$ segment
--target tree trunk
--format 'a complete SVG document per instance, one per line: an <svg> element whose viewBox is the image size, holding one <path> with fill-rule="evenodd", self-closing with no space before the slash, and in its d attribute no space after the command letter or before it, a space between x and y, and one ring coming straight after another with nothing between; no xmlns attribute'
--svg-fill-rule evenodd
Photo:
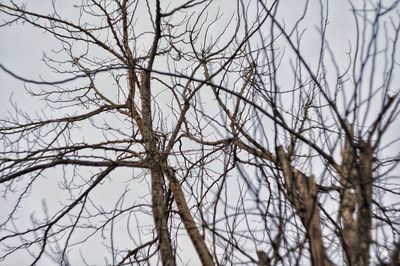
<svg viewBox="0 0 400 266"><path fill-rule="evenodd" d="M319 266L331 265L326 256L326 252L322 240L320 221L319 208L317 200L317 189L315 181L313 177L307 177L302 173L291 167L287 156L282 146L278 146L277 156L279 163L281 166L284 177L285 185L287 192L287 197L295 209L302 222L302 223L306 230L307 237L309 241L312 265Z"/></svg>
<svg viewBox="0 0 400 266"><path fill-rule="evenodd" d="M340 212L342 225L341 232L344 249L344 254L347 265L356 266L365 266L369 265L369 249L371 241L371 212L372 190L372 168L373 152L371 146L363 141L358 141L357 145L355 144L352 126L347 124L349 134L346 138L345 144L342 153L342 163L340 175L341 181L341 205Z"/></svg>

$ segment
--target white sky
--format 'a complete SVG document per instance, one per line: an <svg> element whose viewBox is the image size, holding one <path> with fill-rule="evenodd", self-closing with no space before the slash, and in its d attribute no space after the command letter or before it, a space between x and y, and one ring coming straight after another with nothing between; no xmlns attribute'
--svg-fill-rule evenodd
<svg viewBox="0 0 400 266"><path fill-rule="evenodd" d="M59 47L59 43L40 30L34 30L28 25L17 24L10 27L0 28L0 63L19 75L31 79L43 78L53 80L59 77L52 74L41 60L43 51L48 52ZM337 61L346 65L348 59L346 54L349 50L349 43L354 37L354 20L350 12L347 1L329 1L329 22L328 35L329 43L335 53ZM62 194L61 189L54 189L60 181L61 172L50 170L47 179L43 179L37 183L30 198L26 201L18 214L20 225L29 228L30 221L29 216L34 211L38 216L42 216L42 200L45 198L50 212L57 209L61 201L65 202L68 193ZM0 118L7 116L7 111L11 110L10 97L26 112L33 113L39 109L44 103L26 95L24 88L24 83L13 78L4 72L0 70ZM132 175L128 170L124 169L112 175L112 179L118 179L118 182L105 181L104 185L95 190L92 199L99 202L107 210L113 209L121 193L127 185ZM319 47L314 46L319 35L314 26L318 24L319 2L311 0L306 18L302 23L302 27L307 27L303 42L303 55L310 62L315 62ZM296 18L301 14L304 1L297 1L285 0L280 3L281 16L280 21L284 21L287 28L291 28L292 19ZM97 241L103 241L99 238L95 238L87 243L84 255L90 265L104 265L103 254L107 251L99 246ZM192 245L187 238L181 237L180 244L183 264L192 265L198 264L197 255L193 252ZM132 196L128 196L127 200L139 200L147 195L149 190L147 182L142 182L138 188L139 182L135 182L135 187L129 186ZM125 229L121 226L116 229L116 244L121 248L131 248L135 247L127 235ZM24 255L16 253L6 261L6 265L25 265L30 263L33 259ZM69 1L57 1L57 5L63 16L68 17L74 12ZM45 13L49 6L49 1L29 1L27 8L32 8ZM221 10L228 15L233 7L230 0L216 1L215 6L221 5ZM139 218L138 223L145 225L151 223L151 216L143 213ZM71 265L79 265L80 258L78 253L70 253ZM137 28L148 27L148 21L140 18L137 23ZM387 149L388 154L398 154L398 144ZM281 87L290 86L290 79L280 79ZM5 202L5 209L10 208L13 196L9 196ZM51 261L43 258L38 265L52 265ZM88 139L97 138L84 130L82 134ZM143 49L148 48L148 44L144 41L138 46ZM287 67L289 74L290 68L289 64L282 64L282 73ZM112 82L104 80L104 88L112 86ZM392 137L397 139L399 132L393 129ZM290 53L290 49L282 42L286 53ZM400 128L400 122L397 120L393 128ZM168 99L160 97L159 99L168 103ZM4 218L3 215L9 211L0 213L0 218ZM206 110L211 113L216 110ZM321 171L316 166L315 171ZM45 112L50 111L46 107ZM218 32L217 26L214 31ZM142 230L149 230L147 227ZM237 185L232 184L232 188Z"/></svg>

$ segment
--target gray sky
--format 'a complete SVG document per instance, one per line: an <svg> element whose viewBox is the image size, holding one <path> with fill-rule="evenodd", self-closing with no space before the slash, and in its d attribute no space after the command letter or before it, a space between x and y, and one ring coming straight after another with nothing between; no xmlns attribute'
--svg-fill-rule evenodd
<svg viewBox="0 0 400 266"><path fill-rule="evenodd" d="M11 27L0 28L0 63L20 76L30 79L36 79L57 80L59 76L52 74L42 60L43 52L51 52L51 50L60 48L59 42L42 31L35 29L28 25L18 24ZM29 199L25 201L18 213L19 220L17 222L20 226L28 228L31 222L29 216L33 212L40 217L43 216L41 201L45 199L50 213L55 211L60 207L60 203L68 202L69 193L56 188L60 185L62 173L57 170L49 170L46 179L42 179L36 184ZM354 40L355 32L354 21L347 1L321 1L329 3L329 25L327 37L331 48L334 52L336 60L341 63L343 68L347 65L349 48L349 43ZM112 210L125 189L130 189L126 201L148 203L149 184L145 181L128 184L134 175L126 168L115 173L101 186L94 191L92 199L103 206L105 210ZM11 109L10 98L14 100L20 108L31 114L42 111L47 114L55 116L63 111L52 112L43 102L26 95L23 85L35 87L20 81L0 70L0 117L4 118ZM303 56L312 64L317 61L320 47L315 45L319 40L319 34L315 27L319 23L318 16L320 7L318 1L311 0L309 4L306 17L302 23L302 28L308 28L303 34ZM108 255L106 249L98 244L99 240L109 244L107 237L96 237L84 244L84 255L90 265L104 265L104 256ZM293 19L298 18L303 10L304 1L295 1L285 0L280 2L280 20L289 30L293 25ZM181 251L182 261L188 265L198 264L198 260L190 242L183 234L179 239ZM115 243L120 248L132 248L138 243L132 243L122 222L115 230L116 239ZM143 240L151 237L149 225L153 222L149 212L150 208L146 207L146 212L140 213L136 222L143 226L142 231ZM6 265L26 265L33 259L20 253L16 253L6 260ZM75 16L71 2L57 1L57 6L65 17ZM46 13L49 7L49 1L43 1L28 2L27 7ZM229 0L216 1L215 6L221 5L221 10L228 17L234 7ZM94 135L83 128L76 137L91 140L103 137ZM79 252L75 251L70 254L71 265L79 265ZM284 59L282 63L281 73L290 72L290 60ZM144 28L149 27L148 20L138 19L137 28L144 31ZM100 78L104 91L113 85L113 81ZM281 52L291 53L290 48L281 40L276 44L282 47ZM292 80L283 78L278 81L282 87L290 87ZM13 205L13 195L9 195L3 206L10 209ZM398 143L385 151L389 154L398 155ZM169 94L160 92L159 101L168 105L170 99L163 97ZM44 257L38 265L52 265L51 261ZM391 137L398 138L398 131L392 130L388 138L389 143ZM237 184L231 184L230 190L234 193L239 193ZM139 45L139 49L145 49L149 47L144 39ZM220 29L219 24L211 31L214 35ZM397 119L393 128L400 128L400 123ZM316 165L313 170L319 173L321 169ZM81 175L89 174L89 170L82 170ZM206 111L212 113L219 111L211 108ZM210 95L202 92L204 100ZM4 219L3 215L9 211L0 213L0 218ZM334 83L336 76L332 75L331 79ZM66 171L72 171L72 167L67 167ZM71 178L74 173L67 173Z"/></svg>

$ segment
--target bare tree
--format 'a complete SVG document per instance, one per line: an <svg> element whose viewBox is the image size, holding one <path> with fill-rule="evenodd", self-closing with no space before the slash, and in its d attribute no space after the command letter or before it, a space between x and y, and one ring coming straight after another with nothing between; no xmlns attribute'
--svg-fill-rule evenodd
<svg viewBox="0 0 400 266"><path fill-rule="evenodd" d="M37 11L33 5L8 1L0 3L2 30L9 31L21 24L56 42L58 46L43 53L43 61L51 71L38 79L19 74L17 66L0 65L2 70L25 84L26 93L31 96L34 106L28 106L16 99L8 115L2 115L0 123L0 178L3 200L0 226L1 260L7 264L18 261L21 256L29 257L31 265L53 262L58 265L141 265L159 263L163 265L190 264L215 265L247 264L264 265L399 265L400 222L399 142L400 82L399 61L400 1L366 1L362 3L319 1L235 1L85 0L62 3L52 0L48 10Z"/></svg>

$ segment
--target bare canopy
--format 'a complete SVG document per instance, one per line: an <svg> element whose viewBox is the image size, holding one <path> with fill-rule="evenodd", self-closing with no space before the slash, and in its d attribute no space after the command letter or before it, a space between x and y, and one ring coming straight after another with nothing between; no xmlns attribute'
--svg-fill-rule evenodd
<svg viewBox="0 0 400 266"><path fill-rule="evenodd" d="M46 0L37 5L30 1L1 1L0 6L0 34L5 36L18 31L19 39L31 43L15 52L16 40L2 37L6 50L0 53L0 75L8 76L0 95L11 100L6 113L0 113L0 184L1 192L0 239L0 264L9 265L309 265L400 265L400 192L399 163L400 63L399 59L400 1L289 1L201 0L179 1L142 0L84 0L64 1ZM6 52L30 54L30 49L42 51L42 62L49 71L39 71L34 68L39 62L27 60L28 74L16 60L4 60ZM28 39L21 29L26 29L36 37Z"/></svg>

